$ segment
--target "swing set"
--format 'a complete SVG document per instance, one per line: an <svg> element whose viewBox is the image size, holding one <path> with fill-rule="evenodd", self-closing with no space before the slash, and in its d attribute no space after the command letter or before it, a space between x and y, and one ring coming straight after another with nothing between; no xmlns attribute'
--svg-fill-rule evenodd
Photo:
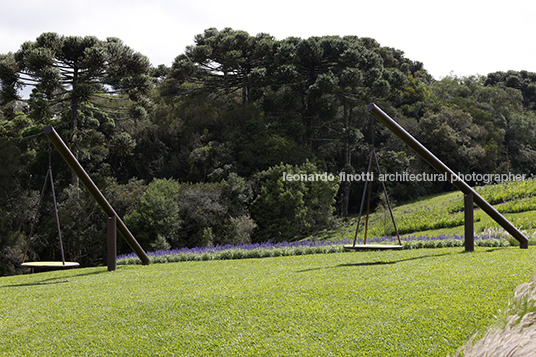
<svg viewBox="0 0 536 357"><path fill-rule="evenodd" d="M372 118L370 120L370 133L371 149L365 182L360 208L354 240L352 245L345 245L343 248L353 250L364 250L373 249L377 250L398 249L403 249L400 238L387 192L385 183L381 180L383 192L398 241L398 245L376 244L367 244L367 239L369 222L372 185L372 179L370 179L373 175L373 160L375 161L378 174L381 175L381 172L378 159L374 147L374 122ZM360 226L365 201L365 197L367 197L367 205L365 227L363 242L363 244L356 244L358 241L358 233Z"/></svg>
<svg viewBox="0 0 536 357"><path fill-rule="evenodd" d="M52 267L56 268L79 267L79 262L66 262L65 257L62 238L58 211L51 166L51 157L50 146L49 149L49 165L42 190L34 220L30 232L23 259L21 266L33 268L40 267ZM48 261L26 262L29 248L41 205L49 177L52 192L53 202L60 246L61 257L61 261Z"/></svg>
<svg viewBox="0 0 536 357"><path fill-rule="evenodd" d="M30 232L22 264L23 267L36 268L59 268L78 267L80 263L65 261L65 257L55 193L51 164L51 151L49 146L49 166L41 194L36 213ZM116 231L119 231L129 245L140 259L143 265L150 265L150 260L146 253L123 222L118 216L112 207L101 192L51 125L44 128L44 132L49 138L51 142L72 170L77 176L97 203L108 217L107 230L107 262L109 271L116 270L116 258L117 254L116 237ZM42 201L49 178L51 186L61 255L61 261L46 261L26 262L29 248L32 239Z"/></svg>
<svg viewBox="0 0 536 357"><path fill-rule="evenodd" d="M474 251L474 221L473 202L477 205L502 227L516 239L520 242L520 249L528 249L528 239L509 221L502 215L490 204L440 160L376 105L372 103L367 106L367 111L403 141L422 158L426 161L436 170L443 175L457 188L464 193L465 223L465 232L464 236L465 240L465 251ZM401 249L402 247L392 210L388 198L384 182L382 182L384 192L398 240L399 245L367 244L367 236L370 201L370 188L367 174L367 180L365 184L355 237L352 245L345 245L344 248L356 250L365 249ZM364 244L360 245L356 244L367 186L368 186L368 193L367 214L365 228ZM368 171L371 172L373 157L376 161L378 171L380 170L377 158L373 146L369 162Z"/></svg>
<svg viewBox="0 0 536 357"><path fill-rule="evenodd" d="M386 188L385 183L381 180L384 195L390 215L396 234L398 241L398 245L376 244L367 244L367 239L369 220L371 195L372 189L372 182L369 182L369 174L372 173L373 165L373 160L375 161L378 172L381 175L379 163L375 151L374 146L371 151L365 183L361 203L360 208L354 240L352 245L345 245L344 248L354 250L367 250L371 249L386 250L401 249L403 248L389 199ZM364 206L365 196L367 196L367 208L363 244L356 244Z"/></svg>

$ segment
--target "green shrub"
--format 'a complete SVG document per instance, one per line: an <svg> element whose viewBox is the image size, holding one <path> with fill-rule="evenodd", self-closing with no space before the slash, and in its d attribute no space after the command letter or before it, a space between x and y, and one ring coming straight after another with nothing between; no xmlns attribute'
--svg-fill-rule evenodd
<svg viewBox="0 0 536 357"><path fill-rule="evenodd" d="M148 249L150 246L154 250L184 247L204 246L216 244L242 244L251 242L251 235L256 225L248 213L248 206L252 198L251 186L235 174L230 174L228 178L220 183L199 183L195 184L183 183L170 179L156 179L151 182L143 193L136 208L125 217L126 224L130 227L142 246Z"/></svg>
<svg viewBox="0 0 536 357"><path fill-rule="evenodd" d="M256 225L248 215L248 206L252 197L251 188L244 179L239 177L235 174L230 174L227 180L217 183L182 184L179 194L176 198L179 208L182 227L179 238L189 246L204 246L214 244L233 244L250 243L250 237Z"/></svg>
<svg viewBox="0 0 536 357"><path fill-rule="evenodd" d="M291 241L304 236L316 230L329 227L333 224L333 217L335 198L339 185L338 179L332 180L292 181L284 179L290 175L300 174L313 175L319 173L318 168L312 163L308 162L300 166L282 165L273 167L257 175L256 179L258 194L251 206L252 217L258 225L258 229L253 239L258 242L270 240L277 242L286 241Z"/></svg>
<svg viewBox="0 0 536 357"><path fill-rule="evenodd" d="M173 246L179 243L174 238L178 236L180 226L179 205L175 198L178 196L181 186L179 182L169 179L154 179L143 193L140 200L139 206L132 213L125 216L125 222L132 230L140 244L147 249L153 243L157 240L159 235L166 238Z"/></svg>

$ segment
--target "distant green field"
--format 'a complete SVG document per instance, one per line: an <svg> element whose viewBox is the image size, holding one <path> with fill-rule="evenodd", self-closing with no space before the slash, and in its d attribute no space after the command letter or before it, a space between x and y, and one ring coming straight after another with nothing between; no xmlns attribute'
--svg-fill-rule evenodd
<svg viewBox="0 0 536 357"><path fill-rule="evenodd" d="M453 248L315 255L235 260L171 263L146 266L120 266L116 272L107 272L104 267L52 272L0 278L0 355L16 356L298 356L445 356L464 344L475 332L487 330L500 309L504 309L514 287L529 280L535 270L536 246L526 250L515 248L479 248L473 253L463 253L461 248Z"/></svg>

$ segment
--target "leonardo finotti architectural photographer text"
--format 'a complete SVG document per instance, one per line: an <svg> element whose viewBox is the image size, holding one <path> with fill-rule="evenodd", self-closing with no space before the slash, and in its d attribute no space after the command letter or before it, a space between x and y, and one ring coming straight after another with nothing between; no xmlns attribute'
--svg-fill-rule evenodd
<svg viewBox="0 0 536 357"><path fill-rule="evenodd" d="M468 174L458 173L450 179L448 174L443 174L437 173L433 174L429 173L418 173L398 172L390 174L381 174L377 175L377 180L387 182L448 182L461 181L487 184L494 183L500 183L510 181L524 181L527 175L523 174L480 174L474 173ZM297 174L283 172L283 181L335 181L335 180L352 182L369 181L374 181L376 177L373 172L350 174L342 172L337 175L331 173Z"/></svg>

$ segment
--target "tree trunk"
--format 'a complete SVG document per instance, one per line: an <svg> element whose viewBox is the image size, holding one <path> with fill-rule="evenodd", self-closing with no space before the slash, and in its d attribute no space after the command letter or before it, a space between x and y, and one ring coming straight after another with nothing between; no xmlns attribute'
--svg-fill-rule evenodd
<svg viewBox="0 0 536 357"><path fill-rule="evenodd" d="M341 210L341 214L344 218L348 217L349 211L348 213L350 190L350 180L345 180L341 183L342 191ZM348 136L347 138L345 138L343 153L344 169L345 170L351 166L351 149ZM349 129L351 110L348 105L346 99L343 99L343 117L345 133Z"/></svg>
<svg viewBox="0 0 536 357"><path fill-rule="evenodd" d="M240 75L242 76L241 81L242 101L242 105L246 106L249 102L249 80L248 75L251 71L251 69L247 67L249 66L245 66L240 69Z"/></svg>
<svg viewBox="0 0 536 357"><path fill-rule="evenodd" d="M74 88L77 85L79 73L78 72L78 68L75 67L73 71L73 78L72 85L73 89L70 100L71 108L71 150L73 154L77 160L79 159L78 146L77 142L78 140L78 117L79 101L75 94ZM73 170L71 182L78 190L79 186L79 180L77 176Z"/></svg>
<svg viewBox="0 0 536 357"><path fill-rule="evenodd" d="M248 91L248 84L247 75L244 75L242 82L242 103L244 106L247 105L248 101L249 94Z"/></svg>

